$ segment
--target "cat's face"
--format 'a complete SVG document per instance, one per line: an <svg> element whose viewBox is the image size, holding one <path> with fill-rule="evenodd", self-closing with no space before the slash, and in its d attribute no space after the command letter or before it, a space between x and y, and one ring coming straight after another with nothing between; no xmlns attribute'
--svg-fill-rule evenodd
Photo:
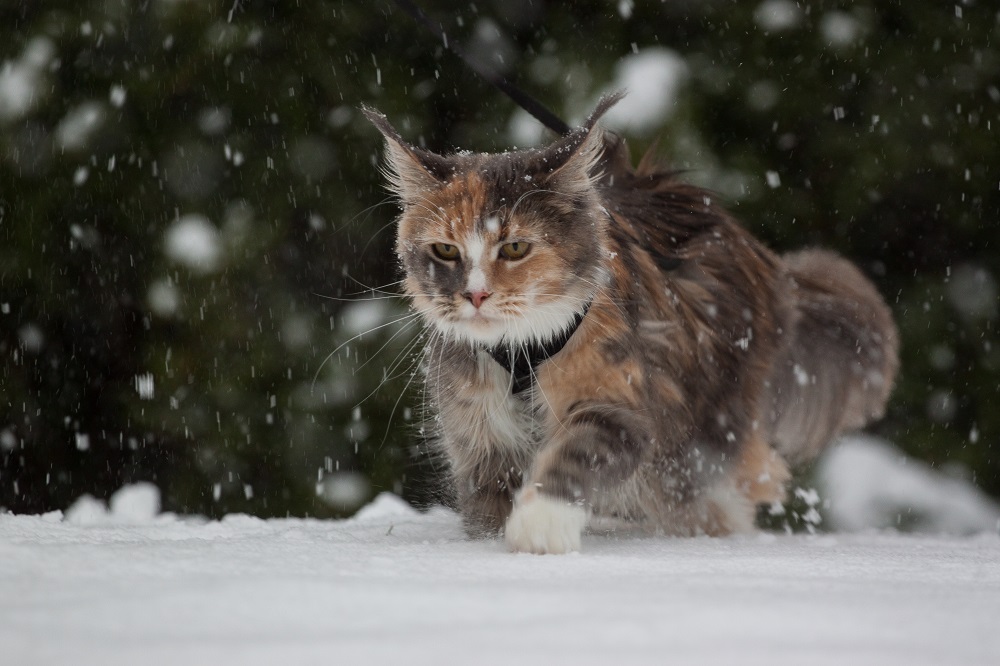
<svg viewBox="0 0 1000 666"><path fill-rule="evenodd" d="M461 341L489 345L546 341L571 325L577 313L583 311L599 287L607 280L607 216L594 192L593 167L603 141L593 130L593 123L545 150L498 154L438 156L405 144L382 116L368 114L387 138L391 180L404 205L398 228L397 252L405 271L404 288L425 320L443 334Z"/></svg>
<svg viewBox="0 0 1000 666"><path fill-rule="evenodd" d="M415 306L439 331L459 339L488 345L547 340L568 326L592 297L603 277L604 222L586 194L562 192L531 184L534 178L520 169L498 169L510 175L513 182L496 178L496 156L474 161L474 167L459 173L445 184L406 205L399 224L397 250L406 274L404 285Z"/></svg>

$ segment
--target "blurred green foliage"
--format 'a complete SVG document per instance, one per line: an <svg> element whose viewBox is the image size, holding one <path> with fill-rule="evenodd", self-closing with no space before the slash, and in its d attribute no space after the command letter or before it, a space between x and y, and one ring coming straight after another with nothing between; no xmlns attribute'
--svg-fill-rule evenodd
<svg viewBox="0 0 1000 666"><path fill-rule="evenodd" d="M356 110L363 103L384 110L407 137L435 149L497 150L548 137L388 2L128 0L50 0L0 4L0 453L0 506L21 512L63 508L84 492L105 498L125 482L150 479L162 487L166 509L215 515L237 510L263 515L340 515L377 490L392 489L420 502L434 499L435 464L422 450L414 416L421 399L409 375L420 349L414 324L395 293L392 220L396 212L379 176L380 140ZM638 154L659 137L658 151L697 181L720 192L749 228L780 251L806 245L830 245L857 261L892 303L903 336L903 373L887 419L874 429L933 464L960 463L990 492L1000 495L1000 463L992 446L1000 437L1000 341L997 336L1000 196L1000 53L996 41L1000 12L989 3L872 0L868 2L515 0L463 3L424 1L455 43L498 68L570 121L580 120L600 93L618 84L633 54L674 52L685 63L675 101L655 127L621 127Z"/></svg>

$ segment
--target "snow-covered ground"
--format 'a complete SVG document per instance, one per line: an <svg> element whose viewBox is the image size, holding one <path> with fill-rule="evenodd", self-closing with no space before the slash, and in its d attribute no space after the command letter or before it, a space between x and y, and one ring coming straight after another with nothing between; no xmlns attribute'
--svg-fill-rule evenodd
<svg viewBox="0 0 1000 666"><path fill-rule="evenodd" d="M999 664L1000 656L1000 536L995 528L968 537L869 531L851 533L680 539L586 535L582 553L566 556L511 555L498 541L472 542L464 539L457 516L444 508L418 513L393 495L383 494L348 521L262 520L242 515L210 521L157 513L158 497L154 487L139 485L122 490L109 505L85 498L67 512L36 516L0 515L0 665L382 664L640 663L659 664L906 664ZM860 439L853 454L866 447Z"/></svg>

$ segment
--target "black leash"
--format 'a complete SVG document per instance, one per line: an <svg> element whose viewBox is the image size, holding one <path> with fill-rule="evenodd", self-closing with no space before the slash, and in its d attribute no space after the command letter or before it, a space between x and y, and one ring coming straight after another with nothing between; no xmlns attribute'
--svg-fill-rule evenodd
<svg viewBox="0 0 1000 666"><path fill-rule="evenodd" d="M393 0L395 4L415 21L438 37L446 49L451 51L461 58L466 65L506 95L545 126L557 133L564 136L570 133L572 128L566 123L538 101L511 83L499 73L486 65L478 63L461 48L449 40L441 24L434 21L419 7L410 0Z"/></svg>

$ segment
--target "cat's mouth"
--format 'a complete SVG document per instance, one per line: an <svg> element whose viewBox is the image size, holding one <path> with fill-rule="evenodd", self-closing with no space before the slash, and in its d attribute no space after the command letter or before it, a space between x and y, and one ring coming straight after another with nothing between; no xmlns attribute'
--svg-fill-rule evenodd
<svg viewBox="0 0 1000 666"><path fill-rule="evenodd" d="M480 307L475 307L469 302L463 302L455 312L455 318L460 322L480 326L494 324L498 324L502 321L502 317L493 305L489 303L485 303Z"/></svg>
<svg viewBox="0 0 1000 666"><path fill-rule="evenodd" d="M465 312L459 313L457 319L459 325L469 326L479 330L485 330L502 325L502 319L499 315L493 314L485 313L480 310L471 313Z"/></svg>
<svg viewBox="0 0 1000 666"><path fill-rule="evenodd" d="M468 343L490 347L499 344L531 344L548 340L568 328L580 311L574 298L566 297L555 301L537 300L531 303L508 299L488 299L477 308L467 300L450 302L435 315L428 318L429 322L447 336Z"/></svg>
<svg viewBox="0 0 1000 666"><path fill-rule="evenodd" d="M497 312L485 312L481 309L472 309L458 308L448 316L437 320L437 326L444 331L473 343L486 344L494 344L500 341L507 332L507 322L505 317Z"/></svg>

